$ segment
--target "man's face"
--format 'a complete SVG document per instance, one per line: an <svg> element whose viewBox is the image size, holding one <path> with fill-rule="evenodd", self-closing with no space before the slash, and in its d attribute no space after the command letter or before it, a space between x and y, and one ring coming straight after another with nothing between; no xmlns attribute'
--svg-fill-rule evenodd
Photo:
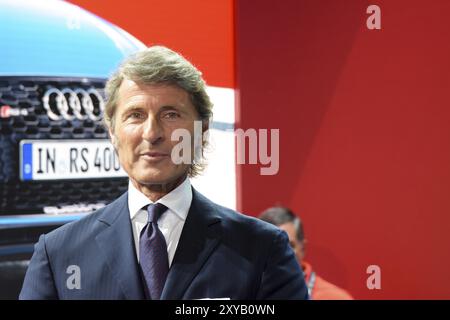
<svg viewBox="0 0 450 320"><path fill-rule="evenodd" d="M176 165L171 159L171 150L179 141L171 141L171 135L174 130L183 128L188 130L194 138L194 121L199 120L199 116L186 91L176 86L160 84L155 85L139 84L131 80L124 79L118 91L118 99L113 130L110 131L111 137L119 156L120 162L134 184L143 185L166 185L182 181L186 175L190 165L182 163Z"/></svg>
<svg viewBox="0 0 450 320"><path fill-rule="evenodd" d="M280 229L284 230L287 234L288 235L290 244L296 255L298 261L300 262L303 260L304 256L304 247L302 242L298 240L296 236L296 232L294 223L290 222L289 222L279 226Z"/></svg>

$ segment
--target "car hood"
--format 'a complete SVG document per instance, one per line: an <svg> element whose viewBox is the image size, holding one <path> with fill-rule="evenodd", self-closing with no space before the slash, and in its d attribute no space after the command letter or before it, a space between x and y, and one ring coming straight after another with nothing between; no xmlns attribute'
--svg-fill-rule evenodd
<svg viewBox="0 0 450 320"><path fill-rule="evenodd" d="M60 76L106 78L115 70L123 58L136 51L145 48L144 44L123 30L75 5L60 0L0 0L0 76Z"/></svg>

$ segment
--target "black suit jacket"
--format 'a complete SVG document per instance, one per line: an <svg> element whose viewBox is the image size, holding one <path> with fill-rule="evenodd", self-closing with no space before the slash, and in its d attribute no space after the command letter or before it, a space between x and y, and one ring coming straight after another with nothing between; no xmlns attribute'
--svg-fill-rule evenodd
<svg viewBox="0 0 450 320"><path fill-rule="evenodd" d="M166 299L191 299L214 298L247 299L306 299L308 296L302 272L290 247L285 233L272 225L215 204L193 189L193 200L178 245L161 298ZM127 201L127 192L113 203L82 219L63 226L40 238L27 271L20 297L22 299L145 299L135 251Z"/></svg>

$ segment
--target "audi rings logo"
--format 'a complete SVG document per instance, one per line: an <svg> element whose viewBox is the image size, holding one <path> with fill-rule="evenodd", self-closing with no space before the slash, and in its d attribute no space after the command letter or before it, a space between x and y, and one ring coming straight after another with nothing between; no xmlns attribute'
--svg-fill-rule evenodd
<svg viewBox="0 0 450 320"><path fill-rule="evenodd" d="M87 89L78 88L74 89L67 88L59 89L53 87L46 91L42 99L44 108L46 109L48 117L52 120L62 120L60 119L71 120L76 119L83 120L90 119L94 121L100 120L102 116L104 108L104 102L103 98L97 90L93 88Z"/></svg>

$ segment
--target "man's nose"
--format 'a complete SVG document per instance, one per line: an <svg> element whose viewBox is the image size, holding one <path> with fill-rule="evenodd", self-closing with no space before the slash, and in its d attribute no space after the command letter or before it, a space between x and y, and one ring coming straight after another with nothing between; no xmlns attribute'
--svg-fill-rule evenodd
<svg viewBox="0 0 450 320"><path fill-rule="evenodd" d="M152 144L155 144L163 140L164 136L164 132L162 127L160 123L157 118L151 116L150 115L146 121L145 121L142 135L143 139L148 141Z"/></svg>

